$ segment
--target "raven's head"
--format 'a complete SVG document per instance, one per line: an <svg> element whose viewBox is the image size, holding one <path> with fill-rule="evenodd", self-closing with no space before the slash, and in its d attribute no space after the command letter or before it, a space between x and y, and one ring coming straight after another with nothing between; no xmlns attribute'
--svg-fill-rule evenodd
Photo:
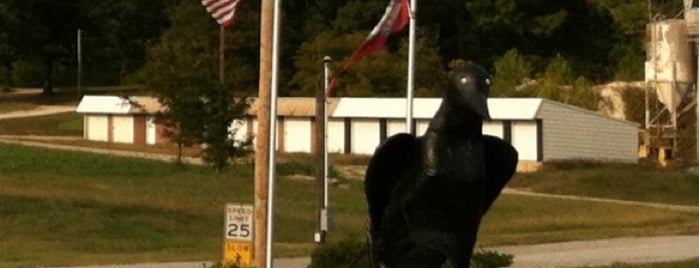
<svg viewBox="0 0 699 268"><path fill-rule="evenodd" d="M488 110L487 99L489 92L490 85L492 80L490 75L483 67L472 63L462 67L452 70L449 74L450 87L446 94L446 98L454 104L465 108L475 113L485 119L490 119Z"/></svg>

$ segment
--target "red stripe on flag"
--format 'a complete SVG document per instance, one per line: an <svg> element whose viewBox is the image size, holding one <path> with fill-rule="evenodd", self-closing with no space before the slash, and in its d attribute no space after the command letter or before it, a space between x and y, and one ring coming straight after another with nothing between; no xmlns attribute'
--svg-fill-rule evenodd
<svg viewBox="0 0 699 268"><path fill-rule="evenodd" d="M202 4L206 9L219 24L226 28L230 26L234 23L234 15L238 4L240 0L202 0Z"/></svg>
<svg viewBox="0 0 699 268"><path fill-rule="evenodd" d="M380 49L383 47L388 37L392 34L401 31L409 22L409 13L408 0L391 0L382 18L367 37L362 45L352 56L352 60L356 61L371 53Z"/></svg>

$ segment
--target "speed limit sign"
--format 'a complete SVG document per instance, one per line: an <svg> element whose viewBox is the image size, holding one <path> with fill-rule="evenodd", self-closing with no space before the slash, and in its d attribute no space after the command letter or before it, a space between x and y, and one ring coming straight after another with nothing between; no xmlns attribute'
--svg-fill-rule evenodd
<svg viewBox="0 0 699 268"><path fill-rule="evenodd" d="M226 213L225 232L224 236L226 240L237 241L253 241L253 216L254 210L253 205L236 203L228 203L226 206Z"/></svg>

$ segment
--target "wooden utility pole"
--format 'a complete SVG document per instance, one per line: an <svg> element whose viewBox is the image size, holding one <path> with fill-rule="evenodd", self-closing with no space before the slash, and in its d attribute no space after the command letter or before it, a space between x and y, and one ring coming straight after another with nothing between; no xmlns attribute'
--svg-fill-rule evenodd
<svg viewBox="0 0 699 268"><path fill-rule="evenodd" d="M255 179L254 192L255 214L254 262L256 267L262 268L267 266L267 220L269 193L267 192L268 184L269 169L268 164L270 157L269 149L271 145L270 122L272 75L273 36L274 16L274 0L262 0L261 6L260 55L259 90L257 112L258 128L256 137L257 143L255 153Z"/></svg>

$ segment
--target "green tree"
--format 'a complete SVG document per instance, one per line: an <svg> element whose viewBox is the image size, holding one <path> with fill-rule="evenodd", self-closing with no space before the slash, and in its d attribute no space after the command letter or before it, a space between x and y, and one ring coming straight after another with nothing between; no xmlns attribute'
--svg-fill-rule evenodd
<svg viewBox="0 0 699 268"><path fill-rule="evenodd" d="M0 67L4 68L3 72L0 72L5 74L0 77L0 84L2 84L2 91L10 91L13 85L12 80L13 63L17 60L18 54L19 40L19 36L21 36L17 30L19 29L19 20L16 13L8 3L0 3Z"/></svg>
<svg viewBox="0 0 699 268"><path fill-rule="evenodd" d="M567 61L560 55L558 55L550 61L545 70L539 77L539 82L537 92L537 96L544 98L555 100L564 100L565 95L561 93L562 87L572 80L572 71Z"/></svg>
<svg viewBox="0 0 699 268"><path fill-rule="evenodd" d="M573 105L595 111L599 109L599 104L601 100L599 93L594 90L591 82L583 77L578 77L572 84L566 98L565 103Z"/></svg>
<svg viewBox="0 0 699 268"><path fill-rule="evenodd" d="M29 76L41 78L45 95L52 95L54 86L75 83L77 30L83 30L83 80L91 84L100 85L110 85L119 84L124 76L131 73L143 64L147 45L155 42L164 28L168 26L167 10L180 0L154 0L150 1L130 0L108 0L98 1L76 0L39 0L35 1L7 0L0 3L0 57L5 68L12 70L18 62L33 69L44 69ZM33 82L24 78L17 83L24 84Z"/></svg>
<svg viewBox="0 0 699 268"><path fill-rule="evenodd" d="M83 2L82 12L85 19L80 26L83 31L84 80L93 85L111 85L121 83L123 79L132 74L145 63L147 46L156 43L162 32L171 25L167 13L181 0L151 0L147 1L135 0L101 0L88 3Z"/></svg>
<svg viewBox="0 0 699 268"><path fill-rule="evenodd" d="M250 72L250 57L239 53L248 52L255 43L233 43L231 39L251 34L245 30L250 26L242 21L226 32L230 34L229 45L226 49L228 60L228 74L223 85L219 83L218 68L218 52L219 28L197 1L183 1L171 14L172 26L163 35L160 43L149 49L149 59L139 75L166 108L159 115L157 120L168 126L168 136L181 147L201 144L204 148L203 159L219 171L229 163L229 158L244 150L245 144L231 140L235 133L230 128L233 121L242 117L247 106L246 98L238 97L254 84L246 72Z"/></svg>
<svg viewBox="0 0 699 268"><path fill-rule="evenodd" d="M43 94L49 96L53 95L54 89L55 72L66 63L75 42L75 34L83 17L80 11L79 3L67 0L40 0L32 1L8 0L4 3L11 9L22 23L19 29L15 28L11 30L20 30L23 35L21 44L21 50L18 51L22 57L39 62L43 65Z"/></svg>
<svg viewBox="0 0 699 268"><path fill-rule="evenodd" d="M594 78L597 82L610 79L613 75L607 66L615 61L608 53L618 40L613 30L613 21L607 10L601 10L583 0L559 1L555 0L533 1L498 0L479 0L469 1L443 0L439 4L420 6L420 25L436 35L440 54L446 61L454 59L469 59L487 66L492 66L496 59L512 48L518 49L522 54L537 56L532 63L537 69L545 66L548 60L558 54L564 55L571 63L571 67L576 71Z"/></svg>
<svg viewBox="0 0 699 268"><path fill-rule="evenodd" d="M493 97L511 97L517 95L517 88L532 74L532 64L521 55L517 49L511 49L496 61L494 65L495 71L494 79L490 95Z"/></svg>
<svg viewBox="0 0 699 268"><path fill-rule="evenodd" d="M567 61L564 57L558 55L550 61L544 72L538 75L538 79L534 85L529 89L524 89L527 91L533 89L536 97L544 98L561 102L592 110L597 110L600 99L599 94L593 90L592 84L588 80L582 76L575 78L574 74Z"/></svg>

